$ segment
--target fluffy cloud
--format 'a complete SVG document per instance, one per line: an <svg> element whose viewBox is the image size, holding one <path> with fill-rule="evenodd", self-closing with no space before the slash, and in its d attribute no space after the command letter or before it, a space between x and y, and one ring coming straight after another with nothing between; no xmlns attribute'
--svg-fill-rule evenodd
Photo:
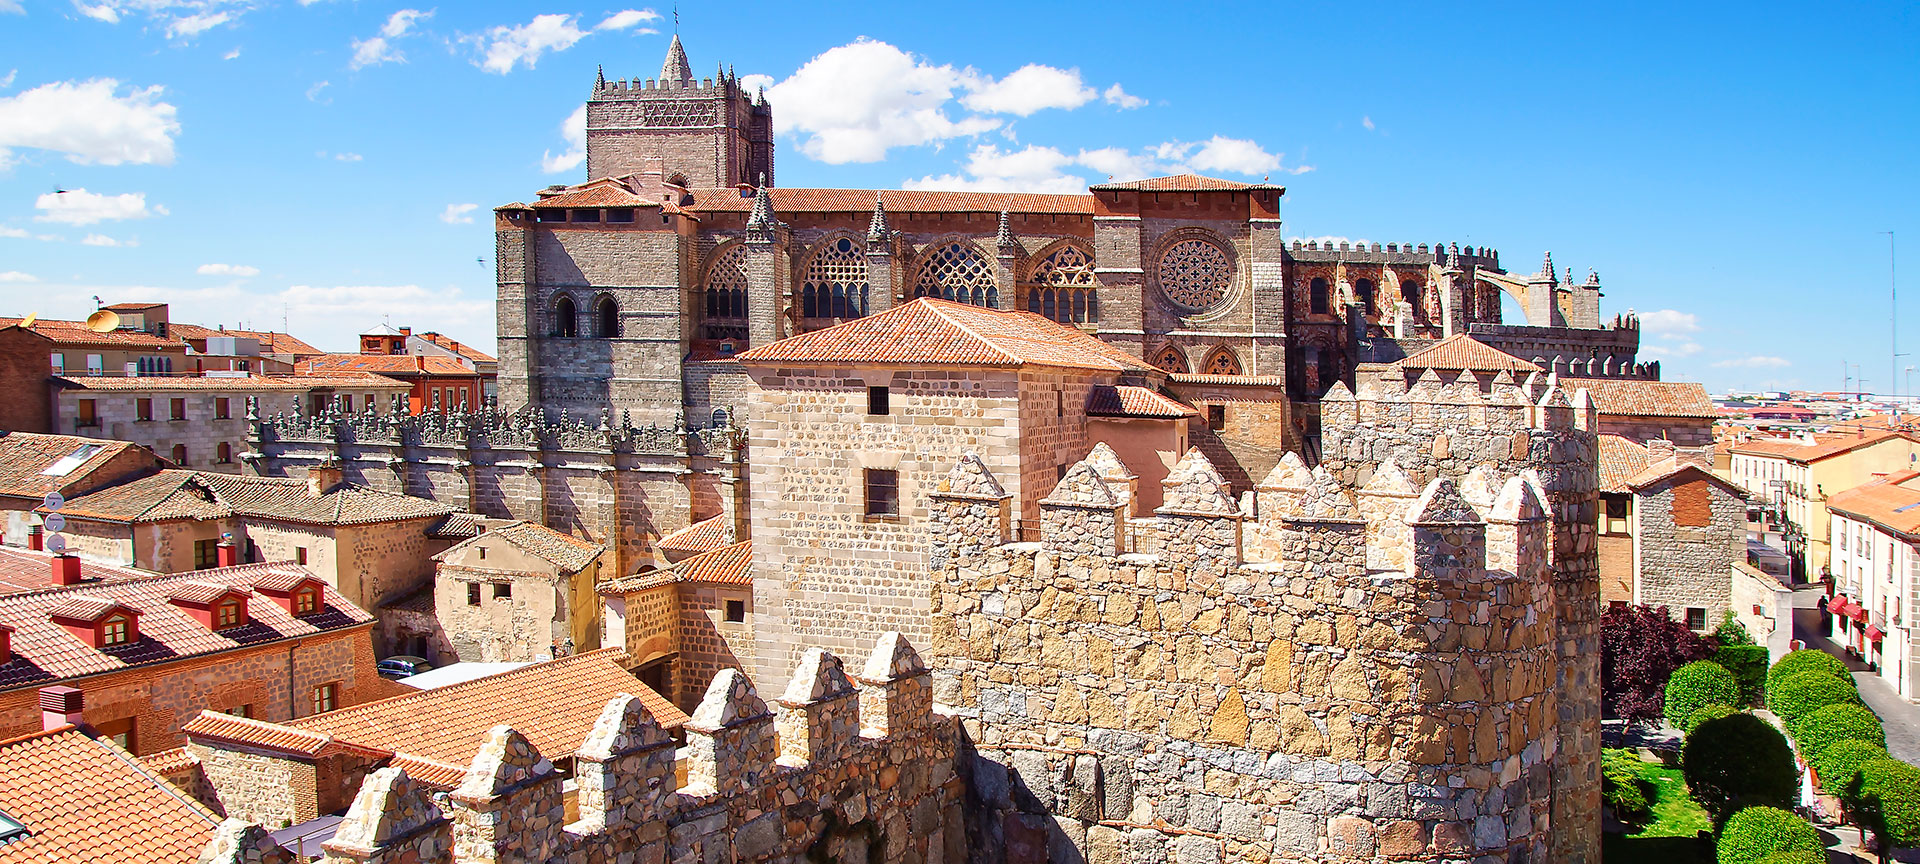
<svg viewBox="0 0 1920 864"><path fill-rule="evenodd" d="M8 226L0 226L0 238L14 238L23 239L30 236L29 232L23 229L15 228Z"/></svg>
<svg viewBox="0 0 1920 864"><path fill-rule="evenodd" d="M237 47L222 55L222 60L230 60L237 59L241 54L241 49Z"/></svg>
<svg viewBox="0 0 1920 864"><path fill-rule="evenodd" d="M333 160L344 162L358 162L362 161L364 157L360 154L351 152L340 152L333 155Z"/></svg>
<svg viewBox="0 0 1920 864"><path fill-rule="evenodd" d="M1105 90L1102 95L1104 102L1118 107L1123 110L1137 109L1148 104L1146 99L1126 93L1120 84L1116 83Z"/></svg>
<svg viewBox="0 0 1920 864"><path fill-rule="evenodd" d="M1054 148L1030 145L1019 151L1003 152L993 144L974 147L963 169L964 173L930 176L906 182L902 187L909 189L959 191L1008 191L1067 194L1084 192L1087 184L1084 178L1063 171L1075 162L1074 158Z"/></svg>
<svg viewBox="0 0 1920 864"><path fill-rule="evenodd" d="M258 268L246 265L233 265L221 263L199 265L196 272L202 275L214 275L240 277L242 278L256 276L260 272Z"/></svg>
<svg viewBox="0 0 1920 864"><path fill-rule="evenodd" d="M83 16L109 24L118 23L124 16L144 14L148 20L160 26L168 39L185 41L219 25L235 22L245 12L255 7L255 0L100 0L90 3L83 0L73 0L74 8Z"/></svg>
<svg viewBox="0 0 1920 864"><path fill-rule="evenodd" d="M16 271L5 271L0 273L0 283L29 283L41 281L36 276L24 272Z"/></svg>
<svg viewBox="0 0 1920 864"><path fill-rule="evenodd" d="M101 247L130 247L138 245L137 241L121 241L109 236L100 234L88 234L81 241L82 245Z"/></svg>
<svg viewBox="0 0 1920 864"><path fill-rule="evenodd" d="M34 148L63 153L69 161L82 164L171 164L174 157L173 140L180 130L176 107L160 100L162 87L130 88L122 95L117 79L99 78L81 82L71 81L49 83L0 100L0 166L9 161L9 148Z"/></svg>
<svg viewBox="0 0 1920 864"><path fill-rule="evenodd" d="M242 292L220 304L213 320L231 317L237 312L262 320L278 321L285 315L315 333L310 337L320 344L353 344L357 334L369 322L388 316L395 320L432 320L441 332L481 334L493 332L494 305L490 290L485 298L470 298L453 286L437 290L413 284L399 285L351 285L331 286L297 285L265 295Z"/></svg>
<svg viewBox="0 0 1920 864"><path fill-rule="evenodd" d="M1075 109L1098 97L1097 91L1086 85L1077 69L1062 69L1036 64L1029 64L998 80L968 75L962 83L970 92L961 99L961 104L969 109L984 113L1006 113L1024 117L1046 109Z"/></svg>
<svg viewBox="0 0 1920 864"><path fill-rule="evenodd" d="M978 116L950 117L945 109L971 75L949 65L934 65L886 43L863 39L829 50L809 60L789 78L769 87L769 98L781 106L775 118L785 131L799 136L801 152L811 158L832 164L881 161L890 148L926 144L998 129L1002 120ZM765 79L754 79L750 84L758 85Z"/></svg>
<svg viewBox="0 0 1920 864"><path fill-rule="evenodd" d="M548 151L543 151L542 168L545 173L553 174L575 170L583 164L586 156L586 118L585 105L580 105L560 125L561 136L568 146L567 150L557 156Z"/></svg>
<svg viewBox="0 0 1920 864"><path fill-rule="evenodd" d="M459 203L457 204L448 204L440 216L441 221L450 224L470 224L475 221L471 214L478 209L478 205L473 203Z"/></svg>
<svg viewBox="0 0 1920 864"><path fill-rule="evenodd" d="M1716 362L1712 365L1717 368L1782 368L1792 365L1787 359L1775 356L1759 355L1755 355L1746 357L1724 360Z"/></svg>
<svg viewBox="0 0 1920 864"><path fill-rule="evenodd" d="M207 30L231 20L233 15L228 12L211 12L194 14L173 19L166 25L166 33L169 39L190 39Z"/></svg>
<svg viewBox="0 0 1920 864"><path fill-rule="evenodd" d="M309 87L305 93L306 97L309 101L319 101L320 94L329 86L330 82L326 80L321 80Z"/></svg>
<svg viewBox="0 0 1920 864"><path fill-rule="evenodd" d="M141 219L156 215L167 215L167 209L159 205L148 206L143 193L128 193L117 195L92 194L83 188L69 191L43 194L36 199L35 208L43 212L35 217L36 221L53 222L79 226L114 220Z"/></svg>
<svg viewBox="0 0 1920 864"><path fill-rule="evenodd" d="M24 8L18 0L0 0L0 14L24 14Z"/></svg>
<svg viewBox="0 0 1920 864"><path fill-rule="evenodd" d="M349 64L350 68L357 69L389 62L405 62L405 55L393 47L391 41L406 36L419 21L432 16L431 10L425 12L415 9L402 9L391 14L376 37L352 41L353 55Z"/></svg>
<svg viewBox="0 0 1920 864"><path fill-rule="evenodd" d="M662 16L651 9L637 10L628 9L611 14L593 29L600 31L621 30L630 28L642 23L660 20ZM641 33L657 32L650 29L641 29Z"/></svg>
<svg viewBox="0 0 1920 864"><path fill-rule="evenodd" d="M589 34L576 26L577 15L543 14L535 17L527 24L516 26L497 26L480 35L465 37L465 41L478 47L482 56L474 63L489 72L505 75L519 64L531 70L544 53L564 51Z"/></svg>
<svg viewBox="0 0 1920 864"><path fill-rule="evenodd" d="M1266 152L1253 141L1216 136L1207 142L1167 142L1136 153L1119 147L1083 150L1072 156L1052 147L1030 145L1019 151L1002 152L995 144L974 147L959 173L927 176L904 183L903 188L960 191L1009 191L1047 193L1084 193L1088 179L1067 169L1081 167L1122 182L1146 177L1195 171L1248 174L1290 170L1296 174L1311 168L1281 169L1280 155Z"/></svg>
<svg viewBox="0 0 1920 864"><path fill-rule="evenodd" d="M1370 118L1370 116L1362 116L1362 127L1369 131L1374 131L1376 127L1375 123Z"/></svg>
<svg viewBox="0 0 1920 864"><path fill-rule="evenodd" d="M111 2L106 2L90 5L75 0L75 9L84 16L107 23L117 23L121 15Z"/></svg>
<svg viewBox="0 0 1920 864"><path fill-rule="evenodd" d="M1217 135L1200 145L1187 161L1196 169L1203 172L1217 171L1247 175L1258 173L1266 174L1280 169L1281 160L1279 154L1269 153L1249 139L1232 139ZM1303 173L1306 168L1296 168L1293 173Z"/></svg>
<svg viewBox="0 0 1920 864"><path fill-rule="evenodd" d="M1638 315L1644 332L1660 336L1679 336L1699 332L1700 328L1696 314L1669 309L1663 309Z"/></svg>
<svg viewBox="0 0 1920 864"><path fill-rule="evenodd" d="M1703 350L1702 346L1695 342L1689 341L1683 341L1673 344L1653 344L1643 345L1640 353L1653 359L1672 359L1689 357L1699 353Z"/></svg>

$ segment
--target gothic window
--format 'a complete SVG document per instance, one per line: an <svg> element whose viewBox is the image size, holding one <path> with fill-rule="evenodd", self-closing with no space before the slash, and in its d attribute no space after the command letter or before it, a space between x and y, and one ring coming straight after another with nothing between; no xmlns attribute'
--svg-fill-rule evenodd
<svg viewBox="0 0 1920 864"><path fill-rule="evenodd" d="M1086 252L1077 246L1066 245L1045 256L1031 273L1026 309L1061 323L1096 323L1098 319L1097 293L1092 260Z"/></svg>
<svg viewBox="0 0 1920 864"><path fill-rule="evenodd" d="M1169 372L1184 373L1188 371L1187 363L1184 355L1177 346L1169 344L1165 346L1153 355L1152 364L1157 367Z"/></svg>
<svg viewBox="0 0 1920 864"><path fill-rule="evenodd" d="M1163 296L1178 306L1197 311L1212 307L1225 298L1233 275L1232 265L1225 251L1215 243L1204 239L1194 238L1174 242L1163 251L1155 266L1155 276Z"/></svg>
<svg viewBox="0 0 1920 864"><path fill-rule="evenodd" d="M1403 299L1411 306L1414 320L1420 324L1428 323L1427 309L1423 298L1421 283L1409 280L1401 282L1400 289Z"/></svg>
<svg viewBox="0 0 1920 864"><path fill-rule="evenodd" d="M1241 365L1233 351L1224 345L1213 350L1207 357L1201 369L1202 374L1217 375L1239 375L1243 374Z"/></svg>
<svg viewBox="0 0 1920 864"><path fill-rule="evenodd" d="M801 276L801 314L803 318L857 318L867 314L870 295L867 264L861 247L849 238L842 237L831 241L814 253Z"/></svg>
<svg viewBox="0 0 1920 864"><path fill-rule="evenodd" d="M924 260L915 281L914 296L937 298L991 308L999 307L993 264L977 248L965 242L955 241L942 246Z"/></svg>
<svg viewBox="0 0 1920 864"><path fill-rule="evenodd" d="M1375 286L1371 280L1361 279L1354 286L1355 299L1362 307L1363 314L1372 315L1377 313L1375 298Z"/></svg>
<svg viewBox="0 0 1920 864"><path fill-rule="evenodd" d="M594 303L593 316L594 335L601 338L614 338L620 336L620 324L617 304L611 296L603 295Z"/></svg>
<svg viewBox="0 0 1920 864"><path fill-rule="evenodd" d="M573 337L578 335L578 318L575 305L571 298L565 295L560 295L553 304L551 335L557 337Z"/></svg>
<svg viewBox="0 0 1920 864"><path fill-rule="evenodd" d="M1329 288L1328 281L1324 278L1315 278L1310 281L1309 292L1310 314L1327 314L1329 310Z"/></svg>
<svg viewBox="0 0 1920 864"><path fill-rule="evenodd" d="M734 245L721 254L709 268L704 289L704 316L702 330L705 339L747 339L747 298L748 282L745 272L746 252L742 245Z"/></svg>

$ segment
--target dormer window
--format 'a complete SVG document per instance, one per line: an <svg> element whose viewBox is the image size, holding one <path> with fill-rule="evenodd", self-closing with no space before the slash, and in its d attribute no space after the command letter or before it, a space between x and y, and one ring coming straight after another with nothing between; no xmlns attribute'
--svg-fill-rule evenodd
<svg viewBox="0 0 1920 864"><path fill-rule="evenodd" d="M297 617L312 614L319 610L318 590L309 586L301 588L294 593L294 613Z"/></svg>
<svg viewBox="0 0 1920 864"><path fill-rule="evenodd" d="M119 603L101 598L74 594L48 611L53 622L90 647L102 649L130 644L140 640L138 625L139 611Z"/></svg>
<svg viewBox="0 0 1920 864"><path fill-rule="evenodd" d="M223 629L239 626L244 623L244 614L240 601L229 599L216 604L214 608L214 628Z"/></svg>
<svg viewBox="0 0 1920 864"><path fill-rule="evenodd" d="M131 619L123 615L113 615L103 620L99 629L100 646L106 647L126 644L130 640L132 632L132 624Z"/></svg>

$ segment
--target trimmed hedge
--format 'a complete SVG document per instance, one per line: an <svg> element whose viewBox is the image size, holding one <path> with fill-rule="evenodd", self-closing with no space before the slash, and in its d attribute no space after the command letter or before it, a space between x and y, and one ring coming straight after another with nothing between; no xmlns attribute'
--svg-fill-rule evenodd
<svg viewBox="0 0 1920 864"><path fill-rule="evenodd" d="M1860 767L1869 762L1893 758L1884 747L1863 740L1841 740L1833 743L1809 760L1822 790L1830 794L1839 795L1847 794L1854 775Z"/></svg>
<svg viewBox="0 0 1920 864"><path fill-rule="evenodd" d="M1845 680L1851 685L1853 679L1842 661L1830 654L1816 649L1805 649L1791 652L1784 656L1767 671L1766 685L1770 693L1776 682L1788 676L1808 671L1820 671Z"/></svg>
<svg viewBox="0 0 1920 864"><path fill-rule="evenodd" d="M1645 779L1642 768L1644 764L1637 754L1630 750L1620 749L1605 749L1602 755L1602 802L1611 808L1615 817L1624 821L1639 821L1649 815L1656 792L1652 784Z"/></svg>
<svg viewBox="0 0 1920 864"><path fill-rule="evenodd" d="M1690 735L1700 724L1710 720L1717 719L1742 712L1729 705L1718 703L1710 703L1694 710L1680 725L1683 734Z"/></svg>
<svg viewBox="0 0 1920 864"><path fill-rule="evenodd" d="M1876 746L1885 747L1885 732L1880 718L1871 710L1861 705L1835 704L1815 710L1790 727L1801 752L1811 762L1827 748L1840 741L1849 740L1865 741Z"/></svg>
<svg viewBox="0 0 1920 864"><path fill-rule="evenodd" d="M1715 844L1718 864L1753 864L1781 853L1806 852L1824 854L1825 847L1816 828L1804 819L1786 809L1764 806L1752 806L1742 809L1726 821Z"/></svg>
<svg viewBox="0 0 1920 864"><path fill-rule="evenodd" d="M1691 794L1717 822L1745 805L1768 805L1790 810L1798 793L1798 769L1787 741L1775 727L1754 715L1742 713L1703 722L1687 737L1682 752L1683 772Z"/></svg>
<svg viewBox="0 0 1920 864"><path fill-rule="evenodd" d="M1702 660L1688 663L1675 670L1670 677L1664 691L1663 714L1669 725L1680 726L1692 712L1704 705L1716 703L1731 705L1739 698L1739 685L1732 673L1712 661Z"/></svg>
<svg viewBox="0 0 1920 864"><path fill-rule="evenodd" d="M1754 864L1827 864L1828 860L1824 850L1818 851L1796 850L1773 853L1757 860Z"/></svg>
<svg viewBox="0 0 1920 864"><path fill-rule="evenodd" d="M1861 703L1853 681L1838 679L1821 671L1805 671L1770 682L1768 694L1768 708L1781 718L1789 728L1793 728L1801 719L1820 709L1832 705Z"/></svg>
<svg viewBox="0 0 1920 864"><path fill-rule="evenodd" d="M1730 703L1744 708L1758 705L1764 697L1768 668L1769 650L1764 646L1748 644L1723 644L1711 659L1733 674L1739 686L1739 701Z"/></svg>
<svg viewBox="0 0 1920 864"><path fill-rule="evenodd" d="M1892 759L1881 759L1868 762L1860 766L1844 797L1850 812L1862 823L1872 828L1881 839L1893 847L1904 848L1920 846L1920 768Z"/></svg>

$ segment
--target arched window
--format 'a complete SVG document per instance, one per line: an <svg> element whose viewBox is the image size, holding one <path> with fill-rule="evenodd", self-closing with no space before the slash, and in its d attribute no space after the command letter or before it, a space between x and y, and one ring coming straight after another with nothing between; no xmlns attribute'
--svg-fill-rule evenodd
<svg viewBox="0 0 1920 864"><path fill-rule="evenodd" d="M842 319L862 317L868 313L870 294L867 265L862 248L849 238L842 237L830 241L815 252L803 272L801 282L801 316L810 319Z"/></svg>
<svg viewBox="0 0 1920 864"><path fill-rule="evenodd" d="M1098 319L1096 285L1092 259L1085 250L1073 245L1065 245L1043 257L1031 272L1030 281L1034 285L1028 291L1028 310L1061 323L1096 323Z"/></svg>
<svg viewBox="0 0 1920 864"><path fill-rule="evenodd" d="M1371 280L1361 279L1354 286L1355 299L1362 307L1364 314L1371 315L1376 314L1375 295L1375 286Z"/></svg>
<svg viewBox="0 0 1920 864"><path fill-rule="evenodd" d="M986 256L971 244L955 241L942 246L924 260L915 280L914 297L932 297L991 308L999 308L993 265Z"/></svg>
<svg viewBox="0 0 1920 864"><path fill-rule="evenodd" d="M551 331L551 335L558 337L574 337L578 335L578 319L576 307L572 299L568 296L563 294L556 299L553 306L553 319Z"/></svg>
<svg viewBox="0 0 1920 864"><path fill-rule="evenodd" d="M620 322L617 304L611 296L603 295L595 302L593 313L594 335L601 338L613 338L620 336Z"/></svg>
<svg viewBox="0 0 1920 864"><path fill-rule="evenodd" d="M1329 288L1328 281L1324 278L1315 278L1310 281L1309 294L1310 314L1327 314L1329 310Z"/></svg>
<svg viewBox="0 0 1920 864"><path fill-rule="evenodd" d="M1152 364L1157 367L1170 372L1184 373L1188 371L1185 355L1177 346L1169 344L1163 347L1153 355Z"/></svg>
<svg viewBox="0 0 1920 864"><path fill-rule="evenodd" d="M1243 374L1241 365L1233 351L1225 346L1219 346L1209 353L1201 369L1202 374L1219 375L1239 375Z"/></svg>
<svg viewBox="0 0 1920 864"><path fill-rule="evenodd" d="M705 313L702 328L704 339L745 339L747 335L747 295L748 283L745 271L746 247L735 244L722 253L709 268L704 289Z"/></svg>
<svg viewBox="0 0 1920 864"><path fill-rule="evenodd" d="M1422 294L1422 285L1416 281L1407 280L1400 283L1400 291L1403 299L1411 306L1414 319L1417 323L1424 324L1428 323L1427 311Z"/></svg>

